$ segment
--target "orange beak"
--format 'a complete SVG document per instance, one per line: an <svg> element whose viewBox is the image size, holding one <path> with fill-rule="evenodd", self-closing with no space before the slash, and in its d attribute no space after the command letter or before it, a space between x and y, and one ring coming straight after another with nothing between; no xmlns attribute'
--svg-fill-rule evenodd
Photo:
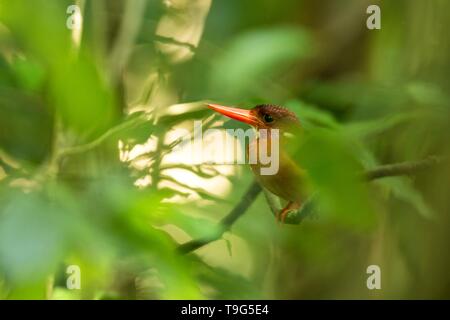
<svg viewBox="0 0 450 320"><path fill-rule="evenodd" d="M207 104L207 106L211 109L224 115L228 117L248 124L254 126L258 126L259 122L258 118L254 116L251 110L242 109L238 108L223 106L215 104Z"/></svg>

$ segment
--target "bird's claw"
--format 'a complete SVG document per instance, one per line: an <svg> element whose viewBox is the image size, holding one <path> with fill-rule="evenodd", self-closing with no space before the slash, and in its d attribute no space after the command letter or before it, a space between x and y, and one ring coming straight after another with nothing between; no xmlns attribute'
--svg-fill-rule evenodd
<svg viewBox="0 0 450 320"><path fill-rule="evenodd" d="M293 209L290 209L286 210L282 210L276 215L276 219L278 223L285 224L286 218L288 217L290 213L293 213L298 210Z"/></svg>

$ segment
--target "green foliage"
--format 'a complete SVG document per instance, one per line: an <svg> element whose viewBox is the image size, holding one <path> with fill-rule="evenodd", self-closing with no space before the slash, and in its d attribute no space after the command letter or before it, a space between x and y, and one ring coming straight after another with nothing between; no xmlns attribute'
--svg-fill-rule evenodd
<svg viewBox="0 0 450 320"><path fill-rule="evenodd" d="M63 120L79 132L93 134L100 132L112 124L115 116L114 98L112 93L103 82L97 68L92 60L85 52L81 52L79 57L75 57L75 52L70 41L70 30L65 27L65 11L64 2L44 1L39 1L34 4L41 9L46 15L36 15L27 1L17 1L12 4L7 4L8 10L3 11L2 16L4 22L11 32L18 40L20 47L26 49L28 55L34 58L39 62L33 66L32 62L20 63L14 66L18 78L27 87L39 84L40 71L45 66L49 73L48 78L47 97L50 107L57 109Z"/></svg>
<svg viewBox="0 0 450 320"><path fill-rule="evenodd" d="M217 57L211 70L210 81L213 91L219 93L218 98L235 98L257 91L258 83L275 76L276 73L280 73L287 68L289 64L311 55L312 49L312 44L308 33L304 30L300 28L290 27L280 27L263 30L265 29L243 33L233 39L231 43L224 47L223 52Z"/></svg>
<svg viewBox="0 0 450 320"><path fill-rule="evenodd" d="M364 171L382 164L424 159L428 155L449 154L449 38L441 27L448 22L449 4L437 1L404 1L383 6L383 29L369 32L361 22L360 1L352 0L330 12L321 10L336 0L327 0L319 7L311 1L262 1L259 8L246 1L180 1L118 1L96 0L74 1L81 6L83 17L81 42L74 41L74 32L66 27L67 7L75 2L66 0L0 0L0 299L117 299L400 298L449 298L448 284L449 169L445 165L419 172L413 177L392 177L369 182L362 179ZM298 150L295 159L306 171L314 219L306 219L299 225L277 225L265 197L260 196L222 238L184 256L176 248L191 239L214 237L221 229L216 224L239 202L253 177L248 167L191 163L186 152L186 132L192 133L194 120L203 120L203 129L235 129L249 126L214 115L204 105L205 100L248 108L260 103L282 104L296 113L305 132L289 146ZM383 290L375 293L365 289L366 269L371 263L382 266ZM79 265L81 272L81 290L71 290L66 286L68 265ZM212 136L204 139L206 147L218 145ZM420 19L422 29L410 32ZM175 135L175 129L187 129L182 136Z"/></svg>
<svg viewBox="0 0 450 320"><path fill-rule="evenodd" d="M331 213L338 222L357 228L357 227L366 228L373 225L376 218L374 212L369 203L368 192L360 176L361 168L351 151L350 146L345 143L343 138L339 136L339 133L316 130L314 133L307 136L299 151L299 161L306 170L315 190L319 193L320 200L324 207L324 211ZM331 178L333 184L328 183Z"/></svg>

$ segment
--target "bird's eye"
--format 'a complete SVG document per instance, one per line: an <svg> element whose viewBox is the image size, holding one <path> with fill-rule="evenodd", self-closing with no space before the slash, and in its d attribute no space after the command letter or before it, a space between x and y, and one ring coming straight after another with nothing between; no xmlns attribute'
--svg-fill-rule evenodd
<svg viewBox="0 0 450 320"><path fill-rule="evenodd" d="M274 119L273 118L270 114L264 114L263 118L266 123L270 123L273 122Z"/></svg>

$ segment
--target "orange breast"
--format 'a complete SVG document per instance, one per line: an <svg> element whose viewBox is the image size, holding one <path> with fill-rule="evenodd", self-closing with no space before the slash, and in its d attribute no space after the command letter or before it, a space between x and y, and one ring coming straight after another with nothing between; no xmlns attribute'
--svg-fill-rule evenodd
<svg viewBox="0 0 450 320"><path fill-rule="evenodd" d="M257 160L257 164L250 164L252 170L256 178L261 184L264 187L276 195L286 200L301 203L304 198L305 192L304 179L305 181L305 172L293 161L289 155L280 148L279 157L279 169L277 173L273 175L261 175L261 167L270 165L264 165L259 162L259 157L255 156ZM259 149L261 138L252 140L247 147L247 160L250 152L259 152ZM267 147L270 151L270 141L267 141Z"/></svg>

